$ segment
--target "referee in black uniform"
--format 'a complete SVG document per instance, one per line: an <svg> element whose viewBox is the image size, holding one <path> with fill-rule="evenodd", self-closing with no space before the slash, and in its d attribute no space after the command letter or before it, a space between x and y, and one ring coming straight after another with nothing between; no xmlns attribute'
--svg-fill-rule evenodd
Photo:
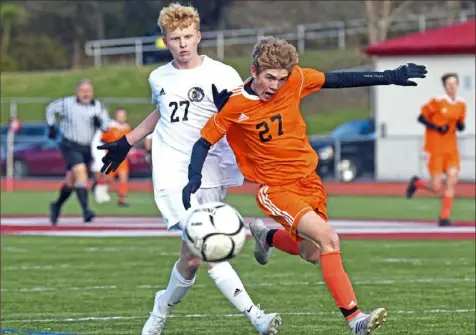
<svg viewBox="0 0 476 335"><path fill-rule="evenodd" d="M62 98L54 101L46 107L46 120L48 127L48 138L57 139L58 131L55 124L57 116L59 120L59 130L62 135L60 150L66 163L66 175L64 183L61 187L57 200L50 204L50 220L52 224L56 225L62 206L74 190L80 203L83 213L84 222L90 222L95 217L95 213L88 208L88 170L92 158L91 151L91 145L95 132L100 129L104 131L108 128L110 121L106 107L94 97L94 91L92 83L88 80L81 80L76 87L75 95Z"/></svg>

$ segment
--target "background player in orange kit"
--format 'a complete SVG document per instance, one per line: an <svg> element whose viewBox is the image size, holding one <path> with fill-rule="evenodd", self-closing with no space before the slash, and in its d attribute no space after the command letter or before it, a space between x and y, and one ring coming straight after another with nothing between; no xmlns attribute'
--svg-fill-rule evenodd
<svg viewBox="0 0 476 335"><path fill-rule="evenodd" d="M442 81L446 94L441 97L432 99L422 107L418 121L426 127L424 148L427 160L428 170L431 177L431 182L427 183L415 175L411 180L407 189L407 198L412 198L418 188L426 189L437 194L441 189L442 181L442 175L446 173L446 186L444 192L439 220L440 226L448 226L452 224L449 219L456 187L460 165L460 157L457 142L456 130L463 131L465 127L466 104L464 100L456 95L459 87L459 79L457 74L453 73L449 73L442 76Z"/></svg>
<svg viewBox="0 0 476 335"><path fill-rule="evenodd" d="M424 78L427 71L424 66L408 64L393 70L378 72L323 73L313 69L299 67L296 49L284 40L267 37L258 41L253 50L252 76L241 86L231 92L225 90L219 93L216 88L212 87L214 101L219 112L210 118L202 130L201 137L194 145L188 172L189 181L183 190L183 200L185 208L190 208L190 195L198 190L201 184L201 171L210 147L226 134L229 143L235 154L240 169L246 179L261 184L257 193L257 202L262 210L284 226L284 230L273 231L274 238L279 236L280 243L273 244L283 251L293 254L300 254L303 259L315 264L320 259L323 278L332 296L346 319L353 335L369 335L386 320L387 311L381 307L368 314L361 312L357 306L357 300L350 280L343 267L338 236L327 223L326 202L326 193L316 170L318 159L316 152L312 148L306 134L306 126L299 109L300 101L308 95L321 89L393 84L405 86L417 86L410 78ZM266 243L266 237L270 231L262 225L257 242L264 249L269 247Z"/></svg>
<svg viewBox="0 0 476 335"><path fill-rule="evenodd" d="M115 120L111 125L108 131L104 133L101 140L105 143L113 142L119 139L127 134L131 131L131 127L127 122L127 115L125 109L120 108L115 111ZM128 190L129 165L127 159L125 159L114 172L112 172L107 175L108 183L110 183L114 181L117 176L118 178L118 192L119 196L118 201L118 206L127 208L128 204L125 200Z"/></svg>

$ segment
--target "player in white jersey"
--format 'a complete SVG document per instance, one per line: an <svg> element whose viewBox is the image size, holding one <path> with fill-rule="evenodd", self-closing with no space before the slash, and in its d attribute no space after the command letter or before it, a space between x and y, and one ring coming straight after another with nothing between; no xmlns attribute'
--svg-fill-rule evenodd
<svg viewBox="0 0 476 335"><path fill-rule="evenodd" d="M102 159L106 153L102 150L99 150L97 147L103 144L101 138L103 134L103 130L97 130L93 138L91 146L92 159L91 166L91 171L95 174L94 191L95 199L97 203L101 203L108 202L111 200L110 196L108 192L108 186L104 178L100 172L102 165Z"/></svg>
<svg viewBox="0 0 476 335"><path fill-rule="evenodd" d="M213 82L220 90L231 89L242 84L242 80L233 68L204 56L198 55L198 45L200 38L198 12L192 7L172 4L162 9L159 18L159 25L164 35L164 42L174 57L173 61L153 71L149 78L153 102L158 108L131 132L117 141L105 144L99 148L108 150L103 162L102 172L107 173L116 169L132 146L152 132L152 153L154 196L157 205L170 230L183 230L187 214L182 201L182 189L187 183L188 166L193 145L200 137L200 130L208 120L217 110L212 99L211 87ZM192 254L182 239L179 261L174 265L167 288L156 293L152 313L142 329L142 335L156 335L161 334L170 310L182 300L190 287L194 284L196 272L200 265L200 259ZM208 273L219 289L236 308L245 315L260 334L276 334L281 321L279 314L275 313L266 314L252 301L237 274L227 261L214 264L208 263ZM227 187L243 183L243 177L239 171L233 153L224 139L214 147L205 164L202 184L192 201L194 205L215 201L223 201Z"/></svg>

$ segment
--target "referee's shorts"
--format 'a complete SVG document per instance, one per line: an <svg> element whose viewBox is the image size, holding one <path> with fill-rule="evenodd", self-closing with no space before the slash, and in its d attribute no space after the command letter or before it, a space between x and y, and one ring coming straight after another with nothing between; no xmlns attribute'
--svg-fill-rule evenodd
<svg viewBox="0 0 476 335"><path fill-rule="evenodd" d="M68 171L72 169L76 165L81 164L85 164L89 171L91 160L92 160L91 147L86 145L82 145L68 140L67 139L63 139L60 144L60 150L62 154L66 164L66 170Z"/></svg>

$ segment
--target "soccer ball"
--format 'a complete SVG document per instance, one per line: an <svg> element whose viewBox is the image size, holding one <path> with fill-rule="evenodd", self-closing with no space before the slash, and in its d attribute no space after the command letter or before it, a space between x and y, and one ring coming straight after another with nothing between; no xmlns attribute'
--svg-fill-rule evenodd
<svg viewBox="0 0 476 335"><path fill-rule="evenodd" d="M226 204L219 202L214 202L201 205L192 210L187 219L185 230L185 240L191 252L206 262L218 262L227 260L233 258L240 253L245 243L246 237L246 231L244 226L243 219L236 209Z"/></svg>

